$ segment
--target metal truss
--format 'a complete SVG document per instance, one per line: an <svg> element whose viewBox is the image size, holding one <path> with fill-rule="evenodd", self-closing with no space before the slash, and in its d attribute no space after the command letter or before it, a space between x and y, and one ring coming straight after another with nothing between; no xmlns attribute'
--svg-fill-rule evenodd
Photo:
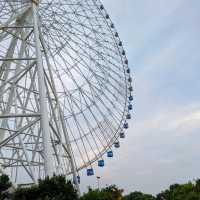
<svg viewBox="0 0 200 200"><path fill-rule="evenodd" d="M0 1L0 160L1 170L9 174L16 183L24 182L28 183L35 182L40 178L57 174L73 175L76 185L78 185L77 179L78 171L83 168L92 166L93 162L101 158L106 151L112 148L113 143L118 141L119 134L123 131L129 112L128 107L132 94L130 71L122 43L108 15L100 1L94 0L46 0L40 1L32 0Z"/></svg>

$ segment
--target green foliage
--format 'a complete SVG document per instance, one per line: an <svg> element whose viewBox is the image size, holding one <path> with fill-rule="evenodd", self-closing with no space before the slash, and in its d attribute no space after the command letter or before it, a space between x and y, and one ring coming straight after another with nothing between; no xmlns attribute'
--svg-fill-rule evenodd
<svg viewBox="0 0 200 200"><path fill-rule="evenodd" d="M12 195L6 190L12 186L7 175L2 175L0 178L0 200L4 200L6 196L11 196L13 200L78 200L77 192L74 188L71 182L66 180L64 176L55 176L51 178L47 178L44 180L39 180L38 184L28 188L18 188ZM94 190L90 188L87 194L86 192L79 200L200 200L200 179L197 179L194 183L190 182L183 184L175 184L171 185L168 189L160 193L155 197L151 195L145 194L141 192L133 192L126 196L122 197L123 190L118 189L115 185L111 186L105 188L100 190L96 189Z"/></svg>
<svg viewBox="0 0 200 200"><path fill-rule="evenodd" d="M13 199L16 200L78 200L78 197L77 192L74 188L70 181L66 182L66 180L64 176L55 176L51 178L47 178L44 180L40 180L38 185L30 187L31 188L18 188L15 193Z"/></svg>
<svg viewBox="0 0 200 200"><path fill-rule="evenodd" d="M123 190L118 189L115 185L111 186L105 188L101 190L97 190L97 189L95 190L89 189L88 193L84 194L81 198L80 200L121 200L122 198L122 196Z"/></svg>
<svg viewBox="0 0 200 200"><path fill-rule="evenodd" d="M128 195L124 197L124 200L156 200L156 198L151 195L140 193L142 192L133 192Z"/></svg>
<svg viewBox="0 0 200 200"><path fill-rule="evenodd" d="M1 175L0 178L0 191L1 193L6 190L10 187L11 187L12 184L11 183L9 180L9 177L6 175Z"/></svg>
<svg viewBox="0 0 200 200"><path fill-rule="evenodd" d="M194 184L190 182L186 184L175 184L170 186L169 189L164 191L157 195L157 200L200 200L200 182L198 179Z"/></svg>
<svg viewBox="0 0 200 200"><path fill-rule="evenodd" d="M1 175L0 178L0 200L6 199L5 198L6 196L5 191L12 186L11 182L9 181L9 177L6 175Z"/></svg>

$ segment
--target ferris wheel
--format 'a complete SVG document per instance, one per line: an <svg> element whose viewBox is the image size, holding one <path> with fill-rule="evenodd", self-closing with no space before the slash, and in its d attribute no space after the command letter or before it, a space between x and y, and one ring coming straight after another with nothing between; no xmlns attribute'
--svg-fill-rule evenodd
<svg viewBox="0 0 200 200"><path fill-rule="evenodd" d="M105 166L104 156L110 157L114 156L113 148L120 148L120 139L125 138L125 129L128 129L128 121L131 117L133 94L132 80L125 51L116 29L100 0L0 0L0 7L0 172L9 174L13 182L18 184L25 183L34 183L40 178L57 174L73 175L75 185L80 182L79 170L85 169L88 176L94 175L94 165L101 167Z"/></svg>

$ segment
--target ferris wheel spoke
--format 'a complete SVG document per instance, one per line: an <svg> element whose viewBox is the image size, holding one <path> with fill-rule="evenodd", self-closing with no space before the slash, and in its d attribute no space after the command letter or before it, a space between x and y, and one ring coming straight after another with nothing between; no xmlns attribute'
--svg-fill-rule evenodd
<svg viewBox="0 0 200 200"><path fill-rule="evenodd" d="M103 160L103 156L106 151L111 151L113 144L117 141L126 123L128 110L127 105L131 102L132 93L130 71L122 43L116 30L101 2L96 0L70 0L66 1L58 0L43 0L37 5L29 1L4 1L0 1L0 140L0 163L15 182L19 183L21 174L25 175L25 180L33 182L38 178L43 178L51 171L57 174L72 174L78 189L79 170L87 167L87 173L93 169L93 162ZM52 159L51 165L47 159L48 154Z"/></svg>
<svg viewBox="0 0 200 200"><path fill-rule="evenodd" d="M119 83L119 81L115 79L112 77L111 77L118 85ZM87 55L87 51L86 53L83 49L84 53L82 56L86 57L84 56ZM113 70L111 70L112 73L117 73ZM119 74L116 74L116 75L120 77ZM73 49L73 47L71 46L69 47ZM99 66L99 63L97 63L97 66ZM101 65L100 65L102 67L106 67ZM107 71L111 69L106 69ZM75 50L74 52L76 52ZM95 63L96 63L96 62L95 61Z"/></svg>
<svg viewBox="0 0 200 200"><path fill-rule="evenodd" d="M100 148L97 143L98 143L95 138L92 131L92 126L87 118L83 112L81 112L82 115L86 123L88 128L89 134L85 134L84 136L87 140L87 136L91 135L97 149L100 154L100 149L98 148ZM91 148L93 152L95 156L97 156L93 149ZM96 138L99 140L101 144L102 144L101 140L98 138L100 137ZM77 106L79 105L77 104L76 104ZM91 145L89 146L91 147Z"/></svg>
<svg viewBox="0 0 200 200"><path fill-rule="evenodd" d="M83 75L82 73L83 77L85 76ZM90 84L89 82L88 84ZM86 80L87 80L87 79L86 78ZM111 102L111 101L110 100L110 102Z"/></svg>
<svg viewBox="0 0 200 200"><path fill-rule="evenodd" d="M86 104L87 104L88 109L89 109L97 123L98 125L99 123L94 114L91 110L87 103L86 99L85 101L85 96L82 94L82 95ZM76 84L77 84L75 79L73 79ZM81 89L81 94L82 92L82 91ZM78 85L77 86L78 88Z"/></svg>
<svg viewBox="0 0 200 200"><path fill-rule="evenodd" d="M103 50L107 50L104 48L108 48L106 46L102 46L102 43L97 41L99 40L95 37L96 38L90 38L88 34L87 36L85 33L80 32L80 30L79 29L75 30L80 33L80 36L78 36L76 32L74 32L70 31L70 35L71 34L79 40L80 40L83 45L89 48L92 48L93 51L95 52L95 50L100 56L105 55L104 59L105 59L110 56L112 57L113 61L115 60L114 57L109 54L105 54L104 51L100 52L96 51L95 49L95 47L89 46L88 47L88 43L83 40L82 40L81 36L83 36L87 38L85 39L90 39L92 42L97 43L100 45L98 46L105 49ZM113 53L114 49L109 49L109 51ZM79 43L74 40L73 41L73 42L77 44ZM121 70L120 68L117 69ZM92 30L91 33L93 33ZM110 46L110 45L111 44L107 45ZM117 67L116 65L115 67ZM121 60L120 61L121 63Z"/></svg>
<svg viewBox="0 0 200 200"><path fill-rule="evenodd" d="M76 125L80 128L78 129L80 134L80 138L82 138L80 129L81 129L80 125L78 123L77 125L78 121L76 119ZM86 119L85 116L84 118ZM89 127L89 125L87 126ZM74 102L74 104L75 104L75 103ZM77 104L76 103L76 105L77 105ZM72 112L73 112L73 111L72 110ZM75 118L75 117L74 116L74 118ZM91 128L89 128L89 129L90 129ZM96 144L96 141L95 142ZM90 146L91 146L91 145L90 144Z"/></svg>

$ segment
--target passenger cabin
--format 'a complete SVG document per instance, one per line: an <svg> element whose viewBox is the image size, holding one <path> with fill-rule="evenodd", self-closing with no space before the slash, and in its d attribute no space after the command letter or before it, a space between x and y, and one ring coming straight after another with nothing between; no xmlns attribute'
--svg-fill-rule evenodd
<svg viewBox="0 0 200 200"><path fill-rule="evenodd" d="M126 116L126 119L131 119L131 114L129 112Z"/></svg>
<svg viewBox="0 0 200 200"><path fill-rule="evenodd" d="M107 157L109 157L109 158L113 157L113 150L112 152L111 150L107 152Z"/></svg>
<svg viewBox="0 0 200 200"><path fill-rule="evenodd" d="M114 145L115 148L119 148L120 147L120 143L119 142L115 142Z"/></svg>
<svg viewBox="0 0 200 200"><path fill-rule="evenodd" d="M131 92L133 91L133 87L131 85L129 88L130 93Z"/></svg>
<svg viewBox="0 0 200 200"><path fill-rule="evenodd" d="M123 132L120 133L120 138L123 139L125 138L125 133Z"/></svg>
<svg viewBox="0 0 200 200"><path fill-rule="evenodd" d="M94 175L94 171L91 167L90 169L87 169L87 176L93 176Z"/></svg>
<svg viewBox="0 0 200 200"><path fill-rule="evenodd" d="M127 122L124 123L124 128L127 129L129 128L129 126Z"/></svg>
<svg viewBox="0 0 200 200"><path fill-rule="evenodd" d="M133 101L133 96L131 94L129 97L129 101Z"/></svg>
<svg viewBox="0 0 200 200"><path fill-rule="evenodd" d="M108 14L106 14L106 19L109 19L110 18Z"/></svg>
<svg viewBox="0 0 200 200"><path fill-rule="evenodd" d="M101 4L100 9L103 10L104 8L103 4L102 6Z"/></svg>
<svg viewBox="0 0 200 200"><path fill-rule="evenodd" d="M130 76L128 79L128 82L132 83L130 82L132 82L132 78Z"/></svg>
<svg viewBox="0 0 200 200"><path fill-rule="evenodd" d="M125 54L126 54L124 49L122 52L123 57Z"/></svg>
<svg viewBox="0 0 200 200"><path fill-rule="evenodd" d="M100 167L104 167L105 165L104 160L99 160L98 163L99 168Z"/></svg>

